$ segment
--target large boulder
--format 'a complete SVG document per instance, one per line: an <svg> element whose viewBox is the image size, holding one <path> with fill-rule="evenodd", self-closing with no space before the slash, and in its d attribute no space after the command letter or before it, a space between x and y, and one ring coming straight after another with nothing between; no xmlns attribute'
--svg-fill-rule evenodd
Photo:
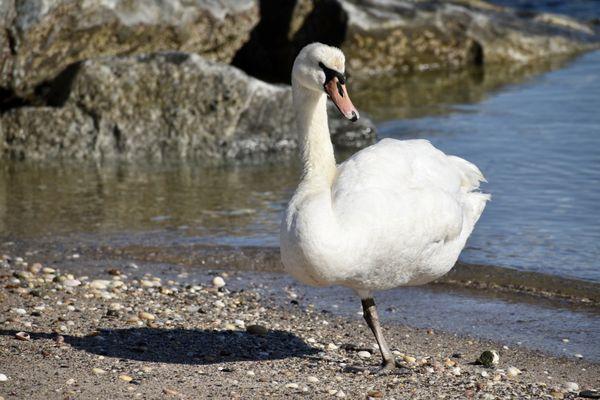
<svg viewBox="0 0 600 400"><path fill-rule="evenodd" d="M252 33L251 38L236 56L233 63L253 75L270 81L287 82L295 54L306 44L317 41L340 47L347 56L349 71L356 76L398 72L462 67L475 64L511 62L522 62L585 50L597 46L599 37L593 26L578 22L568 17L548 14L521 13L477 0L438 1L434 0L413 1L407 0L262 0L261 20Z"/></svg>
<svg viewBox="0 0 600 400"><path fill-rule="evenodd" d="M10 28L15 17L16 13L13 1L0 1L0 97L3 97L2 88L9 88L12 84L12 72L14 57L14 44L13 39L10 33Z"/></svg>
<svg viewBox="0 0 600 400"><path fill-rule="evenodd" d="M96 0L3 0L0 4L0 29L0 54L6 54L6 35L10 35L9 49L12 53L12 68L4 68L0 60L3 75L0 86L13 90L20 97L31 97L34 87L53 78L71 64L91 58L113 55L137 54L168 50L178 50L198 53L211 60L229 62L248 37L251 30L258 21L258 0L239 0L201 1L179 0L164 1L158 0Z"/></svg>
<svg viewBox="0 0 600 400"><path fill-rule="evenodd" d="M68 158L198 158L204 160L238 159L293 150L297 145L290 87L265 83L249 76L236 68L207 60L195 54L183 53L161 53L144 56L114 57L86 61L71 71L59 88L69 87L69 93L58 93L54 98L54 107L24 107L13 109L0 116L0 139L3 143L3 156L21 159ZM346 120L333 122L333 142L343 147L359 147L373 142L375 137L374 129L368 120L364 119L354 124ZM338 118L338 111L331 108L331 118Z"/></svg>

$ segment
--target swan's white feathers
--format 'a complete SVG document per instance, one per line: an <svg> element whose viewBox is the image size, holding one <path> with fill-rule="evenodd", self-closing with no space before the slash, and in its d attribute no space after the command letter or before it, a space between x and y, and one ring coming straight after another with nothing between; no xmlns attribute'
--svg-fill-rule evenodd
<svg viewBox="0 0 600 400"><path fill-rule="evenodd" d="M340 284L359 290L385 289L397 286L426 283L446 273L454 264L490 196L475 191L483 179L481 172L472 164L457 157L446 155L425 140L405 140L386 139L357 153L339 166L336 177L331 187L331 197L326 196L318 201L311 195L296 195L288 210L291 231L297 233L296 240L301 244L296 255L286 259L286 240L282 235L282 250L288 271L298 279L314 285ZM328 210L321 206L330 202L334 218L327 218Z"/></svg>

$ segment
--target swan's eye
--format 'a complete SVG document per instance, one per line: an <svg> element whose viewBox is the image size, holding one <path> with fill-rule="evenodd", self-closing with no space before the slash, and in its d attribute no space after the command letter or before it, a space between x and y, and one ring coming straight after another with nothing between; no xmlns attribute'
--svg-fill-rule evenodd
<svg viewBox="0 0 600 400"><path fill-rule="evenodd" d="M345 75L339 72L334 70L327 67L321 62L319 62L319 66L324 72L326 77L325 84L335 77L339 78L338 79L339 83L344 84L345 84L346 80L346 79Z"/></svg>

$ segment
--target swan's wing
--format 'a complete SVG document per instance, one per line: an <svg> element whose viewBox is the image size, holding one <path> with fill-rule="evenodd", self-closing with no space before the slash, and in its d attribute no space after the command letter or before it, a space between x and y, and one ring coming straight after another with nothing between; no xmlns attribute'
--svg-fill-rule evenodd
<svg viewBox="0 0 600 400"><path fill-rule="evenodd" d="M346 228L361 227L367 235L378 235L377 240L384 240L378 236L395 237L407 245L422 248L429 243L452 240L462 234L464 222L474 225L484 207L474 207L467 196L479 187L484 178L476 166L460 158L446 155L425 140L405 140L386 139L359 152L338 167L338 174L332 188L334 211ZM480 201L484 206L487 195L475 194L486 197ZM475 218L469 216L465 222L466 214L477 214Z"/></svg>

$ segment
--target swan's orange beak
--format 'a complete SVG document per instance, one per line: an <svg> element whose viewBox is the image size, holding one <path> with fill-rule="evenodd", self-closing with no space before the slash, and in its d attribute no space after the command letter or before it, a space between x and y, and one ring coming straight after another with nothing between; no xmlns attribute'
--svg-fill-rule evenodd
<svg viewBox="0 0 600 400"><path fill-rule="evenodd" d="M358 112L352 103L349 97L346 89L346 85L340 82L337 77L332 77L324 86L326 92L343 116L344 116L354 122L358 120L359 116Z"/></svg>

